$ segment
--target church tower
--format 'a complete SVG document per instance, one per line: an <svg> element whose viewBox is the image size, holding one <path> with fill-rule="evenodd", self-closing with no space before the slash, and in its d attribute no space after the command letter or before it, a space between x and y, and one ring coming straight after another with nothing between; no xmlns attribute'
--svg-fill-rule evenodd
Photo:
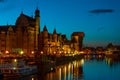
<svg viewBox="0 0 120 80"><path fill-rule="evenodd" d="M39 12L38 7L35 11L35 16L36 28L37 33L41 32L40 31L40 10Z"/></svg>
<svg viewBox="0 0 120 80"><path fill-rule="evenodd" d="M35 11L35 50L38 50L38 36L40 32L40 10L39 12L38 7Z"/></svg>

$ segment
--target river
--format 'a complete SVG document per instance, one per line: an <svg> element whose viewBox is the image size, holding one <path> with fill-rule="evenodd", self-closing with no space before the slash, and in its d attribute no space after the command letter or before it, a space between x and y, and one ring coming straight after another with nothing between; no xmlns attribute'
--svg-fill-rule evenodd
<svg viewBox="0 0 120 80"><path fill-rule="evenodd" d="M2 80L120 80L120 62L117 60L115 60L111 58L97 59L95 58L91 59L87 58L85 59L86 58L82 59L76 61L70 62L66 64L57 66L56 68L55 66L55 70L44 75L34 75L28 76L20 79L13 77L15 78L5 78Z"/></svg>

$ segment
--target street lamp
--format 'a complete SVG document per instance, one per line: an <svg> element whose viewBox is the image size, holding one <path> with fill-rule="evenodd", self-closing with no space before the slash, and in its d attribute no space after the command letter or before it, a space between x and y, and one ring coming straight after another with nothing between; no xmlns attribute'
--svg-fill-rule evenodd
<svg viewBox="0 0 120 80"><path fill-rule="evenodd" d="M31 54L34 54L34 51L32 51Z"/></svg>
<svg viewBox="0 0 120 80"><path fill-rule="evenodd" d="M21 51L20 54L22 57L24 52L22 51Z"/></svg>
<svg viewBox="0 0 120 80"><path fill-rule="evenodd" d="M41 54L43 54L43 51L41 51Z"/></svg>
<svg viewBox="0 0 120 80"><path fill-rule="evenodd" d="M5 51L6 54L10 53L8 52L10 51Z"/></svg>

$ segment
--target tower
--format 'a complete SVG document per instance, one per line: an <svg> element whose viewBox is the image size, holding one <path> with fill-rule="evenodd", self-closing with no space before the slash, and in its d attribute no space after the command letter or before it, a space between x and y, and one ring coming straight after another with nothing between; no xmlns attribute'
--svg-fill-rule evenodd
<svg viewBox="0 0 120 80"><path fill-rule="evenodd" d="M35 11L35 25L36 31L39 35L40 31L40 10L39 12L38 7Z"/></svg>
<svg viewBox="0 0 120 80"><path fill-rule="evenodd" d="M79 51L82 49L82 46L84 35L85 37L84 32L73 32L71 36L71 45L72 49Z"/></svg>
<svg viewBox="0 0 120 80"><path fill-rule="evenodd" d="M38 50L38 36L40 32L40 11L38 10L38 6L37 9L35 11L35 48L33 49Z"/></svg>
<svg viewBox="0 0 120 80"><path fill-rule="evenodd" d="M57 42L57 34L56 29L54 29L53 34L53 41L56 42Z"/></svg>
<svg viewBox="0 0 120 80"><path fill-rule="evenodd" d="M48 31L46 25L45 25L43 29L43 41L44 39L43 43L44 45L43 52L46 53L47 53L48 49Z"/></svg>

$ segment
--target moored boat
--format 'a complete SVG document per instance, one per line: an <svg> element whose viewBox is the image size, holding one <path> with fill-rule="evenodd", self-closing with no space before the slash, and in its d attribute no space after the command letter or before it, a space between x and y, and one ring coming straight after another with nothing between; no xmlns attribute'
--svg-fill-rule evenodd
<svg viewBox="0 0 120 80"><path fill-rule="evenodd" d="M26 65L24 60L22 59L4 59L6 60L1 60L0 66L0 70L4 77L9 77L7 76L11 77L16 76L20 77L27 76L28 75L37 73L37 66L32 66Z"/></svg>

